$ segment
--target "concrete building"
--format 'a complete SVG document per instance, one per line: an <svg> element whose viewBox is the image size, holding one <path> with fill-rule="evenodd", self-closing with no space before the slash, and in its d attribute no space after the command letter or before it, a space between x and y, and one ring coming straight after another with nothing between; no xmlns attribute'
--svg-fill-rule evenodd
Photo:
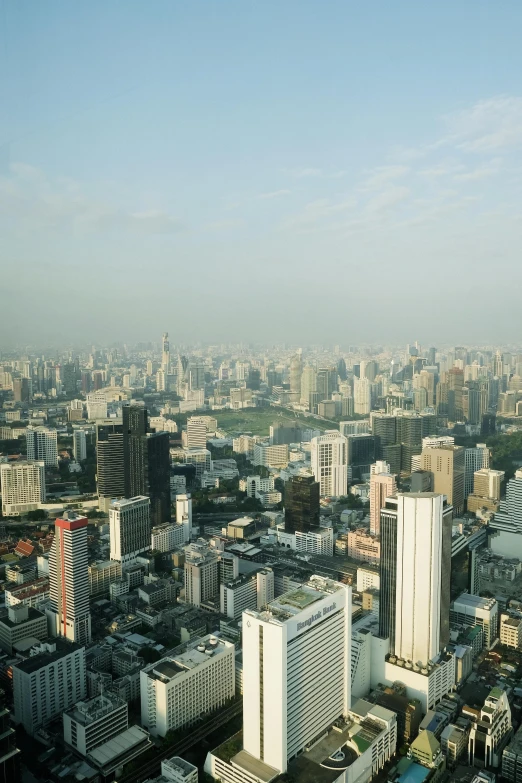
<svg viewBox="0 0 522 783"><path fill-rule="evenodd" d="M32 461L21 460L10 463L0 463L0 482L2 498L2 514L7 517L24 515L30 511L35 510L44 502L46 497L45 466L44 461Z"/></svg>
<svg viewBox="0 0 522 783"><path fill-rule="evenodd" d="M181 758L175 756L161 762L161 775L153 779L148 779L146 783L198 783L198 768Z"/></svg>
<svg viewBox="0 0 522 783"><path fill-rule="evenodd" d="M114 499L125 497L124 464L123 429L122 421L109 419L98 423L96 428L97 486L100 509L107 513Z"/></svg>
<svg viewBox="0 0 522 783"><path fill-rule="evenodd" d="M378 461L371 466L370 487L370 534L379 535L380 529L380 513L386 498L396 494L396 485L395 476L390 473L390 465L384 461Z"/></svg>
<svg viewBox="0 0 522 783"><path fill-rule="evenodd" d="M519 728L515 735L504 749L502 754L501 777L511 783L520 783L522 780L522 728Z"/></svg>
<svg viewBox="0 0 522 783"><path fill-rule="evenodd" d="M370 534L364 529L360 529L353 531L349 531L346 535L347 549L346 554L352 558L370 563L379 563L381 554L381 543L378 537Z"/></svg>
<svg viewBox="0 0 522 783"><path fill-rule="evenodd" d="M51 429L44 427L28 427L26 431L27 459L30 461L43 461L46 467L55 467L58 465L57 432L55 429Z"/></svg>
<svg viewBox="0 0 522 783"><path fill-rule="evenodd" d="M186 544L191 540L192 534L192 501L191 494L176 494L176 523L178 526L182 526L184 533L184 540Z"/></svg>
<svg viewBox="0 0 522 783"><path fill-rule="evenodd" d="M0 619L0 647L11 655L14 646L23 639L31 637L40 640L46 639L48 635L47 624L47 619L44 613L20 603L14 606L9 606L8 610L8 614Z"/></svg>
<svg viewBox="0 0 522 783"><path fill-rule="evenodd" d="M92 750L108 741L128 728L128 704L114 693L108 692L97 696L87 701L81 701L63 713L63 724L64 742L82 756L87 756Z"/></svg>
<svg viewBox="0 0 522 783"><path fill-rule="evenodd" d="M92 597L105 595L109 596L111 583L122 578L122 564L118 561L108 560L110 561L99 561L89 564L88 569L89 595Z"/></svg>
<svg viewBox="0 0 522 783"><path fill-rule="evenodd" d="M445 495L449 504L453 506L455 514L460 514L464 508L464 500L465 450L459 446L444 446L422 449L422 470L430 472L433 476L433 491L438 494Z"/></svg>
<svg viewBox="0 0 522 783"><path fill-rule="evenodd" d="M484 645L486 649L490 649L495 641L498 637L498 602L493 598L486 598L464 593L452 602L450 609L450 620L452 624L470 627L479 625L483 631Z"/></svg>
<svg viewBox="0 0 522 783"><path fill-rule="evenodd" d="M473 491L474 485L474 474L479 470L489 468L489 449L485 443L480 443L474 448L465 448L465 469L464 492L465 498Z"/></svg>
<svg viewBox="0 0 522 783"><path fill-rule="evenodd" d="M232 581L220 584L220 609L221 613L235 620L240 620L245 609L255 609L260 610L274 599L274 575L271 568L264 568L240 576Z"/></svg>
<svg viewBox="0 0 522 783"><path fill-rule="evenodd" d="M81 462L87 459L87 443L86 434L84 430L79 429L75 429L73 433L73 454L74 458L77 462Z"/></svg>
<svg viewBox="0 0 522 783"><path fill-rule="evenodd" d="M252 758L274 773L286 772L289 760L304 749L310 741L325 731L338 719L348 715L350 704L351 587L319 577L313 577L309 582L271 602L263 612L248 610L243 615L243 667L244 699L249 708L244 714L243 739L245 762ZM329 666L323 666L325 645L329 646ZM303 686L309 681L310 687Z"/></svg>
<svg viewBox="0 0 522 783"><path fill-rule="evenodd" d="M153 528L151 532L151 551L169 552L181 547L186 543L185 538L186 527L182 525L168 523Z"/></svg>
<svg viewBox="0 0 522 783"><path fill-rule="evenodd" d="M320 485L320 494L324 497L338 497L347 495L347 485L348 475L347 471L348 449L348 443L347 438L343 436L337 431L326 431L323 435L313 438L311 442L311 468L316 480Z"/></svg>
<svg viewBox="0 0 522 783"><path fill-rule="evenodd" d="M505 646L515 649L522 649L522 618L518 617L513 617L504 613L500 615L500 643Z"/></svg>
<svg viewBox="0 0 522 783"><path fill-rule="evenodd" d="M501 764L503 750L512 733L511 712L506 692L496 687L491 690L478 717L472 724L468 741L468 765L477 767L498 768Z"/></svg>
<svg viewBox="0 0 522 783"><path fill-rule="evenodd" d="M32 581L26 582L19 584L7 584L4 591L6 607L15 606L19 604L23 604L31 608L37 608L38 604L50 598L50 590L48 577L41 577Z"/></svg>
<svg viewBox="0 0 522 783"><path fill-rule="evenodd" d="M252 461L255 466L276 467L286 467L289 460L289 452L287 444L277 445L271 445L267 443L256 443L254 446L253 460Z"/></svg>
<svg viewBox="0 0 522 783"><path fill-rule="evenodd" d="M197 607L217 597L219 593L219 557L217 553L209 548L198 544L194 544L187 550L184 569L185 589L185 601Z"/></svg>
<svg viewBox="0 0 522 783"><path fill-rule="evenodd" d="M110 559L125 564L133 563L139 555L149 550L151 541L150 499L145 496L138 496L133 498L115 501L111 505L109 511L110 546Z"/></svg>
<svg viewBox="0 0 522 783"><path fill-rule="evenodd" d="M86 696L85 648L77 644L57 639L53 644L42 643L34 650L34 654L22 661L16 662L12 667L12 674L15 723L22 724L26 732L32 736L36 730L47 724Z"/></svg>
<svg viewBox="0 0 522 783"><path fill-rule="evenodd" d="M235 691L235 666L234 645L213 635L207 635L191 645L185 652L175 656L165 658L144 668L141 672L141 691L142 725L148 728L152 735L164 737L168 731L191 725L197 721L202 714L212 712L224 706L229 699L233 698Z"/></svg>
<svg viewBox="0 0 522 783"><path fill-rule="evenodd" d="M186 447L190 449L194 448L199 449L206 449L207 441L207 426L205 421L198 417L190 417L187 419L186 432Z"/></svg>
<svg viewBox="0 0 522 783"><path fill-rule="evenodd" d="M503 471L495 470L487 468L483 468L475 471L473 478L473 494L485 498L490 498L495 501L499 501L501 496L501 489L505 474Z"/></svg>
<svg viewBox="0 0 522 783"><path fill-rule="evenodd" d="M367 378L360 378L354 377L354 390L353 394L354 400L354 413L360 415L369 415L371 408L371 381Z"/></svg>
<svg viewBox="0 0 522 783"><path fill-rule="evenodd" d="M57 519L55 523L55 534L49 556L50 595L52 607L48 615L53 629L53 635L61 636L71 641L86 644L91 639L91 619L89 603L88 574L87 518L79 516L73 512L65 512L62 519Z"/></svg>

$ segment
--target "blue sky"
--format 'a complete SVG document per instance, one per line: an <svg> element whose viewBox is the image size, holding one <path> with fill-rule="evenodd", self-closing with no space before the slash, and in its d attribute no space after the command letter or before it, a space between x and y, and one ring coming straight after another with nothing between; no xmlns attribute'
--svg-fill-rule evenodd
<svg viewBox="0 0 522 783"><path fill-rule="evenodd" d="M1 344L23 341L149 339L166 329L179 341L249 339L355 343L375 340L512 341L519 329L522 141L522 5L517 2L316 2L178 1L75 2L4 0L0 4L0 238L6 290L17 288L0 312Z"/></svg>

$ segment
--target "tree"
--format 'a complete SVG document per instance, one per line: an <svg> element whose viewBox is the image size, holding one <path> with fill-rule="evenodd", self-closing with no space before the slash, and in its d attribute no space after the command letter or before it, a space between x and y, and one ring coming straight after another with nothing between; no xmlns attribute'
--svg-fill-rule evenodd
<svg viewBox="0 0 522 783"><path fill-rule="evenodd" d="M138 653L139 657L143 658L146 664L153 663L157 661L161 658L161 654L155 649L149 646L144 646L146 647L141 648Z"/></svg>
<svg viewBox="0 0 522 783"><path fill-rule="evenodd" d="M27 520L32 521L42 521L46 520L48 516L47 512L43 509L36 509L28 512L26 516Z"/></svg>

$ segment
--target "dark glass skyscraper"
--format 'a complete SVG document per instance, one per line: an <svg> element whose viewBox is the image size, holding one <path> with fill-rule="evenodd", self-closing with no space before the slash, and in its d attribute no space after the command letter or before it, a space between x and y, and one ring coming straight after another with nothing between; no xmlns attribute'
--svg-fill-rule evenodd
<svg viewBox="0 0 522 783"><path fill-rule="evenodd" d="M315 527L319 527L320 507L320 485L313 476L292 476L285 485L285 529L290 532L306 532Z"/></svg>
<svg viewBox="0 0 522 783"><path fill-rule="evenodd" d="M169 433L149 433L147 409L140 406L123 406L123 440L125 497L130 498L142 495L150 497L151 525L157 525L170 521L171 515L170 490L170 466Z"/></svg>

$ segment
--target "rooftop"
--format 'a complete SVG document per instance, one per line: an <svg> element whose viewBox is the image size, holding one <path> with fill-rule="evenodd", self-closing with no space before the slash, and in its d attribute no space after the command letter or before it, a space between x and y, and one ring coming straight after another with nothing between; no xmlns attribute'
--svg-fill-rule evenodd
<svg viewBox="0 0 522 783"><path fill-rule="evenodd" d="M123 756L129 755L131 759L136 754L131 754L131 751L136 750L149 739L149 734L139 726L135 725L123 732L117 735L107 742L95 748L88 754L87 759L95 763L98 768L104 768L112 764Z"/></svg>
<svg viewBox="0 0 522 783"><path fill-rule="evenodd" d="M31 674L43 668L68 655L83 649L81 645L73 642L68 642L56 638L51 646L55 648L54 650L46 651L31 656L27 659L13 664L13 667L27 674Z"/></svg>
<svg viewBox="0 0 522 783"><path fill-rule="evenodd" d="M108 692L86 701L80 701L66 713L74 720L83 726L98 720L102 717L126 705L126 702L115 694Z"/></svg>
<svg viewBox="0 0 522 783"><path fill-rule="evenodd" d="M458 598L453 601L453 605L466 606L471 608L487 610L491 609L496 602L494 598L487 598L469 594L467 593L463 593Z"/></svg>
<svg viewBox="0 0 522 783"><path fill-rule="evenodd" d="M162 762L162 771L166 769L177 773L181 773L182 777L186 777L195 771L196 767L180 757L175 756L171 758Z"/></svg>
<svg viewBox="0 0 522 783"><path fill-rule="evenodd" d="M339 583L329 579L317 576L312 576L307 583L302 584L299 588L288 591L271 602L265 611L258 613L253 610L246 610L255 615L267 620L274 616L282 622L294 617L304 610L318 601L345 588Z"/></svg>
<svg viewBox="0 0 522 783"><path fill-rule="evenodd" d="M168 682L180 675L194 669L208 661L211 657L215 657L233 648L231 643L212 635L208 635L196 641L195 646L178 655L166 657L157 662L145 667L144 671L153 679L161 680L163 682Z"/></svg>

